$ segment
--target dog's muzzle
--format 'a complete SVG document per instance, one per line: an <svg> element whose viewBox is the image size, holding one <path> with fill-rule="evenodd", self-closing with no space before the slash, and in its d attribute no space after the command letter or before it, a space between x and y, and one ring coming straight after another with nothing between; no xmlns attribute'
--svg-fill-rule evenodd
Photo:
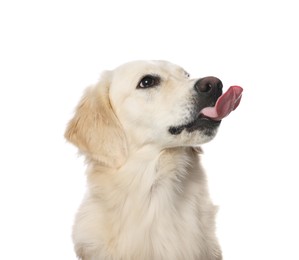
<svg viewBox="0 0 299 260"><path fill-rule="evenodd" d="M199 79L194 86L197 94L197 105L195 111L194 119L190 123L177 126L173 126L169 128L169 132L174 135L179 135L185 128L188 132L192 132L196 130L204 130L207 135L214 133L214 129L219 126L221 120L237 108L240 102L242 94L243 89L238 86L231 86L222 96L222 92L223 84L219 79L215 77L207 77Z"/></svg>

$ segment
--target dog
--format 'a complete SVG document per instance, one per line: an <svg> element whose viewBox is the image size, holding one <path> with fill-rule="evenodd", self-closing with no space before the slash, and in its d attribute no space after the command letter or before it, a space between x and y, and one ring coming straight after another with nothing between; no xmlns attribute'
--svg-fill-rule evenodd
<svg viewBox="0 0 299 260"><path fill-rule="evenodd" d="M76 253L79 259L86 260L222 260L221 250L215 234L215 221L216 207L212 204L207 187L206 176L200 163L201 145L213 139L223 117L236 108L240 101L241 87L235 87L227 94L222 94L222 83L217 77L208 77L194 79L181 67L166 61L133 61L120 66L113 70L103 72L98 83L87 89L66 129L65 136L67 140L79 148L80 153L85 156L87 165L87 192L77 213L73 229L73 239Z"/></svg>

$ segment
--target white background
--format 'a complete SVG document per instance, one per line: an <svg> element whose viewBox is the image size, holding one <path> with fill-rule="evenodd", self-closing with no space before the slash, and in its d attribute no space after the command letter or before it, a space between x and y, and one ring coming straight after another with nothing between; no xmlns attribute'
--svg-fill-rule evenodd
<svg viewBox="0 0 299 260"><path fill-rule="evenodd" d="M225 119L217 136L211 143L204 145L203 163L208 173L210 189L214 202L220 206L218 217L218 234L225 260L299 259L299 222L298 112L299 67L298 8L295 1L222 1L132 1L17 1L9 0L0 2L0 159L0 258L5 260L16 259L70 260L75 259L70 236L73 217L83 195L85 184L83 159L77 157L75 148L65 142L63 135L65 127L85 87L98 79L101 71L105 69L112 69L124 62L137 59L165 59L181 65L195 77L214 75L221 78L226 88L237 83L244 88L243 99L238 109Z"/></svg>

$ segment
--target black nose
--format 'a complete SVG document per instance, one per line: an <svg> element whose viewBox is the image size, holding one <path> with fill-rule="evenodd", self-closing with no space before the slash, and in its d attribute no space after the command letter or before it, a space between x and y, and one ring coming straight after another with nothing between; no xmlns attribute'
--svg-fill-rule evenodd
<svg viewBox="0 0 299 260"><path fill-rule="evenodd" d="M222 92L222 89L223 85L221 81L221 80L215 77L206 77L199 79L195 84L195 88L198 93L215 93Z"/></svg>

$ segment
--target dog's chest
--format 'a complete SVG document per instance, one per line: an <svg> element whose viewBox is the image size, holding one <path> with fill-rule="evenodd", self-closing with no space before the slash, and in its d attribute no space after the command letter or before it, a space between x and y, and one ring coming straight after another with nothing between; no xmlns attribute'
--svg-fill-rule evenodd
<svg viewBox="0 0 299 260"><path fill-rule="evenodd" d="M131 213L122 216L119 222L119 231L115 238L117 251L123 255L130 254L127 259L193 259L192 255L196 255L199 249L197 244L202 238L200 231L204 229L198 215L199 211L196 207L196 199L189 199L187 203L184 203L185 198L176 197L177 203L173 204L166 200L163 202L161 196L151 199L151 202L143 202L144 207L136 208ZM164 194L165 197L170 194ZM149 203L145 208L145 204Z"/></svg>
<svg viewBox="0 0 299 260"><path fill-rule="evenodd" d="M201 231L204 230L204 223L201 219L202 211L206 199L203 185L200 181L200 176L194 170L189 158L180 157L175 159L176 154L172 154L163 158L163 163L158 166L156 179L152 184L149 175L136 177L135 182L131 183L132 187L128 190L126 195L123 199L122 207L117 218L110 218L109 222L111 238L109 242L110 250L127 256L127 259L195 259L199 252L198 243L204 240L204 236Z"/></svg>

